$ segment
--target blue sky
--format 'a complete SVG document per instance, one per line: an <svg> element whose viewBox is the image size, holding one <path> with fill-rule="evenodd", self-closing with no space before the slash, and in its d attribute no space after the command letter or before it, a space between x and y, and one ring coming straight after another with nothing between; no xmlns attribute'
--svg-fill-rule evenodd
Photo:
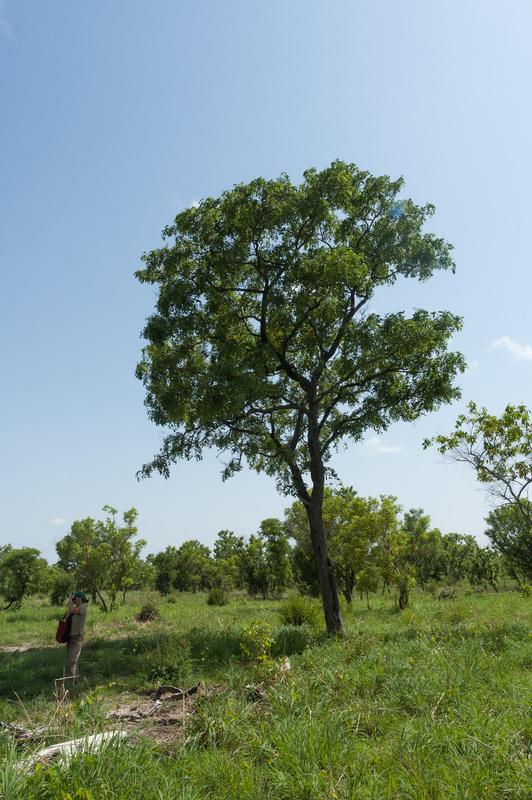
<svg viewBox="0 0 532 800"><path fill-rule="evenodd" d="M449 430L466 400L473 399L498 413L507 402L531 402L532 369L530 229L532 170L530 135L532 120L532 5L526 0L497 3L468 0L390 2L386 0L249 0L141 1L1 0L0 5L0 314L2 357L0 490L2 494L1 542L37 546L49 557L74 518L98 515L103 504L138 508L140 528L152 552L193 536L210 545L217 530L225 527L249 535L264 517L281 514L288 501L276 493L272 480L247 472L222 484L220 463L209 453L201 463L179 463L168 481L156 477L138 484L134 472L157 450L162 434L146 419L142 387L134 376L144 319L151 311L155 295L132 277L143 251L159 245L161 229L177 212L198 199L259 175L274 177L285 171L297 180L307 166L323 167L337 157L376 173L405 176L407 195L438 207L431 227L455 245L457 275L441 275L425 285L404 285L375 300L377 309L447 308L464 316L464 328L453 344L466 355L470 368L461 380L464 400L416 423L398 426L340 454L335 461L341 478L364 494L395 493L406 508L422 505L441 529L481 535L488 502L469 473L420 448L424 436Z"/></svg>

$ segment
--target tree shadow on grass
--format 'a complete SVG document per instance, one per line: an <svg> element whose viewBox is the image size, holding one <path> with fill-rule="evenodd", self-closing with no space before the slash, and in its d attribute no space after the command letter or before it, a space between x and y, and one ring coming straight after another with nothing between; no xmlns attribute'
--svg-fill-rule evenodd
<svg viewBox="0 0 532 800"><path fill-rule="evenodd" d="M167 632L149 632L139 635L110 640L96 639L87 641L82 650L79 663L80 678L75 691L78 695L96 686L112 682L132 689L144 687L158 680L162 682L193 679L200 673L203 679L212 674L239 655L240 636L238 631L211 631L196 628L183 635ZM56 679L62 677L65 661L66 647L52 647L34 648L23 651L0 654L0 698L13 699L18 695L22 701L40 696L52 698Z"/></svg>
<svg viewBox="0 0 532 800"><path fill-rule="evenodd" d="M113 683L124 689L137 690L165 683L173 683L181 686L189 682L220 680L226 667L242 658L240 646L241 632L237 629L212 630L204 628L196 628L182 634L166 631L149 631L118 639L88 639L82 650L79 663L80 679L74 693L80 695L94 687ZM0 653L0 697L13 700L17 696L23 701L41 696L48 700L53 696L56 679L62 677L66 653L64 646L29 649L12 653ZM309 634L302 629L286 626L278 631L273 643L272 654L276 657L302 652L310 642Z"/></svg>

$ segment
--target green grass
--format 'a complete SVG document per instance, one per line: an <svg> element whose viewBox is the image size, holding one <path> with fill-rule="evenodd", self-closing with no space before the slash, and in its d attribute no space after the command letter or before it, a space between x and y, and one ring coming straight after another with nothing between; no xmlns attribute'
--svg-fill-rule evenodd
<svg viewBox="0 0 532 800"><path fill-rule="evenodd" d="M109 616L93 608L81 665L83 680L70 708L57 714L50 727L49 742L106 729L105 711L118 695L139 692L162 678L188 683L224 684L228 691L200 702L195 715L188 720L184 737L162 746L143 738L79 758L63 774L58 765L40 769L30 776L19 775L10 765L22 755L4 738L0 780L6 798L69 798L82 800L183 798L256 800L386 799L423 800L527 800L532 794L532 730L530 715L532 651L530 633L530 599L509 593L463 595L454 601L438 602L420 593L402 615L393 611L391 598L377 598L371 611L361 602L345 613L347 635L344 641L331 641L309 629L283 627L278 613L279 603L238 598L222 608L208 607L204 595L178 597L176 603L161 601L161 619L141 627L132 618L144 599L139 595ZM0 653L0 719L49 721L54 711L53 678L62 673L63 648L49 647L57 612L38 602L0 619L0 640L4 645L32 641L37 647L22 653ZM265 669L244 662L239 652L240 630L257 618L271 624L276 654L289 653L292 668L286 679L273 681L263 700L252 700L246 685L261 681Z"/></svg>

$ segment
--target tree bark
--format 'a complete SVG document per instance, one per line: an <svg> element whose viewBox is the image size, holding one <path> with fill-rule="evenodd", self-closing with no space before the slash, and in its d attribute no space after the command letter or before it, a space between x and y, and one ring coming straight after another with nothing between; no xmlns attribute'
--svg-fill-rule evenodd
<svg viewBox="0 0 532 800"><path fill-rule="evenodd" d="M325 470L321 451L320 438L320 430L318 420L318 404L315 385L310 387L309 402L307 445L310 458L310 471L312 483L312 490L309 495L305 490L306 497L300 496L304 504L308 518L313 554L319 577L326 627L329 635L343 635L343 625L341 616L339 598L334 566L329 557L323 517L323 504L325 481Z"/></svg>
<svg viewBox="0 0 532 800"><path fill-rule="evenodd" d="M329 558L327 544L322 515L322 504L315 497L311 497L310 503L305 506L308 518L313 552L319 578L325 619L328 635L343 635L343 625L341 617L338 592L333 565Z"/></svg>

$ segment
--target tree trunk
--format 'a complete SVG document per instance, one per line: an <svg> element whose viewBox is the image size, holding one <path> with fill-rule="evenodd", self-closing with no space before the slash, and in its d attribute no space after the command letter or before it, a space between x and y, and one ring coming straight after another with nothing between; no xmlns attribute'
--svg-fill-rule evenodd
<svg viewBox="0 0 532 800"><path fill-rule="evenodd" d="M403 610L408 606L409 594L407 586L399 585L399 599L398 604L400 610Z"/></svg>
<svg viewBox="0 0 532 800"><path fill-rule="evenodd" d="M102 605L103 611L108 613L108 609L106 601L98 590L96 590L97 595Z"/></svg>
<svg viewBox="0 0 532 800"><path fill-rule="evenodd" d="M310 533L314 557L319 577L326 627L329 635L343 635L343 626L341 616L338 592L333 565L329 558L322 514L322 504L313 496L306 507L309 523Z"/></svg>
<svg viewBox="0 0 532 800"><path fill-rule="evenodd" d="M347 585L345 585L342 590L342 593L346 601L350 606L352 603L352 589Z"/></svg>
<svg viewBox="0 0 532 800"><path fill-rule="evenodd" d="M310 471L312 483L312 492L308 491L303 479L303 475L294 460L289 463L295 490L307 513L313 554L319 580L327 632L331 636L344 634L334 567L329 557L323 519L323 501L325 481L325 471L320 444L320 430L318 422L318 405L316 397L315 387L312 387L309 397L309 406L307 444L310 460Z"/></svg>

